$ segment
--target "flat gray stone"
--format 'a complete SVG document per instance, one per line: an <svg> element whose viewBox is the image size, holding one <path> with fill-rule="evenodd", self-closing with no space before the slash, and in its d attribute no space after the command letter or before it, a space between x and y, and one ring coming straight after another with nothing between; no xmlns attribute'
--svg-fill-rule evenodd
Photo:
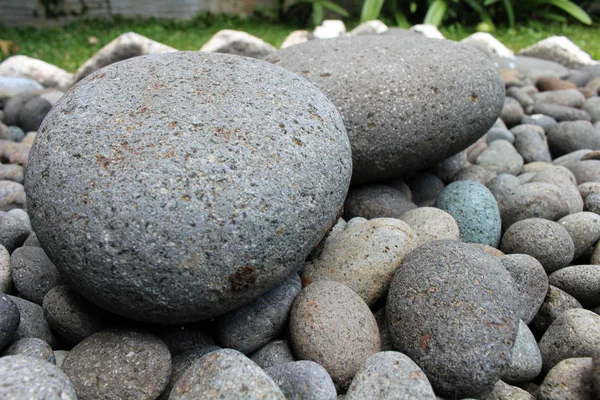
<svg viewBox="0 0 600 400"><path fill-rule="evenodd" d="M337 394L335 386L331 378L325 369L316 362L303 360L274 365L264 370L277 384L280 387L287 399L321 400L337 400Z"/></svg>
<svg viewBox="0 0 600 400"><path fill-rule="evenodd" d="M586 308L591 308L600 305L600 265L578 265L567 267L554 272L548 278L550 284L563 290L574 297Z"/></svg>
<svg viewBox="0 0 600 400"><path fill-rule="evenodd" d="M90 75L62 98L47 116L31 151L27 173L28 208L37 237L51 259L79 293L102 308L133 319L174 324L200 320L225 313L261 296L298 268L334 223L346 195L351 173L350 147L341 116L321 91L288 70L253 59L217 53L179 52L138 57L118 63Z"/></svg>
<svg viewBox="0 0 600 400"><path fill-rule="evenodd" d="M477 49L449 41L437 40L410 35L367 35L324 40L314 40L281 50L269 56L266 60L289 69L303 76L323 90L341 112L352 144L353 180L355 184L394 178L430 166L462 150L482 136L499 116L504 101L504 85L493 63Z"/></svg>
<svg viewBox="0 0 600 400"><path fill-rule="evenodd" d="M349 400L377 399L382 400L402 399L411 400L429 399L434 400L436 396L424 372L407 356L399 352L392 351L378 352L367 359L355 376L344 399Z"/></svg>

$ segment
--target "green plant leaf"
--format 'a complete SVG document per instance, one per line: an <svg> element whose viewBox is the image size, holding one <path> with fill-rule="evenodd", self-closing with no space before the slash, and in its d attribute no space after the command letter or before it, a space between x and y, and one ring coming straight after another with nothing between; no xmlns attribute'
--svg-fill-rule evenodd
<svg viewBox="0 0 600 400"><path fill-rule="evenodd" d="M558 14L552 11L544 10L542 10L537 13L546 19L554 21L563 22L569 21L568 20L568 19L565 15Z"/></svg>
<svg viewBox="0 0 600 400"><path fill-rule="evenodd" d="M416 1L412 1L410 4L410 10L411 14L413 14L417 11L418 5Z"/></svg>
<svg viewBox="0 0 600 400"><path fill-rule="evenodd" d="M483 6L486 7L487 7L496 3L501 0L486 0L483 2Z"/></svg>
<svg viewBox="0 0 600 400"><path fill-rule="evenodd" d="M425 16L423 23L425 24L429 24L433 25L437 27L440 25L443 20L447 10L447 5L446 1L442 0L434 0L429 7Z"/></svg>
<svg viewBox="0 0 600 400"><path fill-rule="evenodd" d="M361 22L363 22L371 20L378 19L385 0L364 0L363 6L361 12Z"/></svg>
<svg viewBox="0 0 600 400"><path fill-rule="evenodd" d="M551 4L561 9L570 15L574 18L585 24L590 25L593 23L589 15L580 7L574 3L568 0L542 0L543 3Z"/></svg>
<svg viewBox="0 0 600 400"><path fill-rule="evenodd" d="M323 4L320 2L313 2L313 10L312 15L313 25L318 26L323 22L324 18L324 11Z"/></svg>
<svg viewBox="0 0 600 400"><path fill-rule="evenodd" d="M512 5L511 0L502 0L507 16L510 28L514 28L515 24L515 17L514 10Z"/></svg>
<svg viewBox="0 0 600 400"><path fill-rule="evenodd" d="M320 1L324 8L326 8L344 17L349 17L350 14L342 7L341 6L330 1Z"/></svg>
<svg viewBox="0 0 600 400"><path fill-rule="evenodd" d="M493 27L494 25L492 19L485 9L476 1L474 0L464 0L464 2L476 11L477 11L481 20L487 24L491 25Z"/></svg>

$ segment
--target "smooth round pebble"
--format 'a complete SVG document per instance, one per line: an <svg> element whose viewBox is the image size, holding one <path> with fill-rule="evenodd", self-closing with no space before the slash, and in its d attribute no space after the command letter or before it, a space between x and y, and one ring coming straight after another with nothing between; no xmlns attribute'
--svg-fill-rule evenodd
<svg viewBox="0 0 600 400"><path fill-rule="evenodd" d="M581 357L592 357L600 340L600 316L588 310L582 309L571 309L561 313L548 328L539 342L539 346L543 361L543 367L544 371L548 371L554 367L560 361L568 358Z"/></svg>
<svg viewBox="0 0 600 400"><path fill-rule="evenodd" d="M7 211L17 208L27 208L27 203L24 186L22 184L8 180L0 181L0 210ZM10 155L7 155L8 150L3 150L4 156L10 160ZM1 224L6 224L8 222L0 220ZM28 150L27 153L24 157L26 161Z"/></svg>
<svg viewBox="0 0 600 400"><path fill-rule="evenodd" d="M499 140L505 140L511 143L514 143L515 138L513 134L510 130L503 128L497 127L493 127L485 134L486 142L488 145L494 141Z"/></svg>
<svg viewBox="0 0 600 400"><path fill-rule="evenodd" d="M426 172L421 172L406 180L406 182L410 189L412 197L411 200L418 205L434 200L444 188L444 182L434 174Z"/></svg>
<svg viewBox="0 0 600 400"><path fill-rule="evenodd" d="M547 273L551 273L559 269L567 266L573 260L574 254L574 245L570 234L562 225L556 222L541 218L528 218L516 222L509 227L502 237L500 245L500 250L507 254L526 254L533 257L541 263Z"/></svg>
<svg viewBox="0 0 600 400"><path fill-rule="evenodd" d="M591 308L600 305L600 265L578 265L576 266L569 266L553 273L548 278L550 284L563 290L574 297L586 308Z"/></svg>
<svg viewBox="0 0 600 400"><path fill-rule="evenodd" d="M53 288L61 283L61 277L59 272L47 256L42 248L28 246L16 249L11 256L11 265L13 282L21 297L41 305L45 295Z"/></svg>
<svg viewBox="0 0 600 400"><path fill-rule="evenodd" d="M523 108L519 102L515 99L511 97L506 97L504 103L500 116L501 119L505 122L508 127L512 127L519 124L522 119L525 115Z"/></svg>
<svg viewBox="0 0 600 400"><path fill-rule="evenodd" d="M294 357L291 345L288 340L276 340L269 343L257 351L251 356L251 360L264 369L280 364L296 361Z"/></svg>
<svg viewBox="0 0 600 400"><path fill-rule="evenodd" d="M528 326L537 338L541 338L549 326L564 312L570 309L580 309L583 307L575 298L564 291L551 285L549 285L548 291L544 300L537 313Z"/></svg>
<svg viewBox="0 0 600 400"><path fill-rule="evenodd" d="M477 157L476 164L498 174L505 173L515 175L519 174L524 164L524 159L510 142L505 140L496 140L488 144L487 148Z"/></svg>
<svg viewBox="0 0 600 400"><path fill-rule="evenodd" d="M12 287L12 273L10 263L10 255L8 251L4 246L0 245L0 292L4 293L8 293Z"/></svg>
<svg viewBox="0 0 600 400"><path fill-rule="evenodd" d="M63 350L55 350L54 353L55 358L56 362L56 366L62 369L62 365L63 365L65 359L69 353L69 351Z"/></svg>
<svg viewBox="0 0 600 400"><path fill-rule="evenodd" d="M161 326L152 333L160 338L168 347L172 355L176 355L184 353L197 353L201 351L206 347L215 345L215 342L213 338L206 330L203 326L203 324L197 325L191 325L178 326Z"/></svg>
<svg viewBox="0 0 600 400"><path fill-rule="evenodd" d="M296 361L275 365L264 370L277 384L280 387L287 399L318 400L337 400L337 394L335 386L331 378L325 369L317 363L312 361Z"/></svg>
<svg viewBox="0 0 600 400"><path fill-rule="evenodd" d="M416 245L413 232L409 225L403 221L391 218L377 218L347 228L332 240L328 240L318 258L313 260L305 269L302 274L302 281L306 284L322 280L340 282L348 287L358 294L367 305L371 306L385 295L395 271L399 266L404 256L414 249Z"/></svg>
<svg viewBox="0 0 600 400"><path fill-rule="evenodd" d="M575 260L584 255L588 249L593 246L600 238L600 215L588 212L578 212L580 213L571 214L564 217L557 221L561 225L569 232L574 244L574 258Z"/></svg>
<svg viewBox="0 0 600 400"><path fill-rule="evenodd" d="M533 98L536 102L562 105L572 107L580 108L585 101L584 95L575 88L569 88L571 89L552 90L541 92L533 95Z"/></svg>
<svg viewBox="0 0 600 400"><path fill-rule="evenodd" d="M593 212L597 214L600 214L600 194L592 194L587 197L584 201L584 206L583 210L589 212Z"/></svg>
<svg viewBox="0 0 600 400"><path fill-rule="evenodd" d="M409 211L401 216L400 219L408 224L415 236L415 248L425 243L438 240L451 240L460 241L460 230L458 225L454 218L448 213L438 208L430 207L419 207L419 208Z"/></svg>
<svg viewBox="0 0 600 400"><path fill-rule="evenodd" d="M33 131L37 131L43 120L53 105L47 100L39 96L31 99L24 103L19 111L18 118L18 124L25 132Z"/></svg>
<svg viewBox="0 0 600 400"><path fill-rule="evenodd" d="M450 183L455 174L467 165L467 156L466 151L461 151L448 158L437 164L432 168L432 172L440 179L446 184Z"/></svg>
<svg viewBox="0 0 600 400"><path fill-rule="evenodd" d="M341 116L324 94L306 80L285 69L254 59L219 53L173 52L131 58L108 66L85 77L58 101L43 122L29 155L26 177L27 205L36 234L49 257L77 292L104 309L129 318L161 324L189 323L221 315L254 300L303 266L304 260L335 222L346 196L352 172L350 145Z"/></svg>
<svg viewBox="0 0 600 400"><path fill-rule="evenodd" d="M592 400L596 398L594 393L592 376L593 374L593 362L591 357L573 357L561 361L550 370L544 379L538 390L538 400Z"/></svg>
<svg viewBox="0 0 600 400"><path fill-rule="evenodd" d="M508 364L518 327L517 305L518 293L512 278L507 270L501 265L499 258L487 254L474 245L449 241L437 241L422 245L407 256L396 272L389 291L386 308L389 331L395 348L408 356L423 369L438 395L453 397L480 397L491 391Z"/></svg>
<svg viewBox="0 0 600 400"><path fill-rule="evenodd" d="M519 321L519 325L514 346L511 353L511 357L506 369L502 375L502 380L508 383L518 383L530 381L537 377L542 370L542 357L534 335L523 321Z"/></svg>
<svg viewBox="0 0 600 400"><path fill-rule="evenodd" d="M520 319L528 323L533 319L544 301L549 287L548 278L545 270L539 261L533 257L526 254L509 254L500 258L500 262L508 271L511 275L514 281L520 296L517 302L519 303L518 312Z"/></svg>
<svg viewBox="0 0 600 400"><path fill-rule="evenodd" d="M595 150L600 149L600 131L595 129L591 122L582 120L580 121L570 121L560 122L547 132L548 143L553 156L557 157L579 150L588 149Z"/></svg>
<svg viewBox="0 0 600 400"><path fill-rule="evenodd" d="M58 342L56 337L50 328L44 316L43 308L37 304L21 298L9 295L10 299L15 303L19 310L20 319L18 328L12 340L17 340L23 338L38 338L48 343L52 348L56 348Z"/></svg>
<svg viewBox="0 0 600 400"><path fill-rule="evenodd" d="M15 341L3 351L2 356L19 355L27 356L35 358L48 362L52 364L56 364L56 359L53 351L49 344L38 338L23 338Z"/></svg>
<svg viewBox="0 0 600 400"><path fill-rule="evenodd" d="M538 161L549 162L552 160L545 133L543 128L537 125L531 125L524 124L513 127L511 131L515 135L514 147L523 158L525 164Z"/></svg>
<svg viewBox="0 0 600 400"><path fill-rule="evenodd" d="M72 382L80 399L93 398L154 399L159 396L167 384L171 373L171 355L166 344L156 337L146 332L117 329L94 333L74 347L64 361L62 369Z"/></svg>
<svg viewBox="0 0 600 400"><path fill-rule="evenodd" d="M367 359L356 374L344 399L349 400L388 400L396 399L417 400L436 399L435 393L424 372L408 357L400 352L392 351L378 352Z"/></svg>
<svg viewBox="0 0 600 400"><path fill-rule="evenodd" d="M217 325L216 336L223 347L237 350L245 354L253 352L273 340L282 330L288 322L289 311L296 296L303 286L297 273L293 273L267 293L250 303L222 316Z"/></svg>
<svg viewBox="0 0 600 400"><path fill-rule="evenodd" d="M510 385L500 380L495 384L493 391L481 399L484 400L535 400L535 397L526 391L518 387Z"/></svg>
<svg viewBox="0 0 600 400"><path fill-rule="evenodd" d="M2 348L11 342L18 328L20 319L20 315L18 307L7 294L0 292L0 350Z"/></svg>
<svg viewBox="0 0 600 400"><path fill-rule="evenodd" d="M338 390L344 393L356 372L368 357L380 350L380 339L378 326L372 313L368 306L356 293L346 286L340 283L332 281L317 281L304 288L295 299L290 315L290 333L294 350L298 358L317 362L323 366L330 375Z"/></svg>
<svg viewBox="0 0 600 400"><path fill-rule="evenodd" d="M484 185L496 176L496 172L487 169L478 165L470 165L463 168L454 175L452 179L453 182L457 181L466 180L474 181L480 183Z"/></svg>
<svg viewBox="0 0 600 400"><path fill-rule="evenodd" d="M593 377L592 375L593 384L597 398L598 397L600 396L600 346L598 346L597 350L593 357Z"/></svg>
<svg viewBox="0 0 600 400"><path fill-rule="evenodd" d="M251 399L282 400L286 398L282 391L268 374L240 352L232 349L222 349L211 352L199 359L190 367L186 371L176 383L169 397L170 400L198 400L219 398L224 400Z"/></svg>
<svg viewBox="0 0 600 400"><path fill-rule="evenodd" d="M555 104L544 103L538 102L533 107L531 111L534 114L545 114L550 116L560 122L566 121L569 122L577 122L581 120L586 121L591 121L590 115L586 112L580 109L573 107Z"/></svg>
<svg viewBox="0 0 600 400"><path fill-rule="evenodd" d="M497 202L491 192L483 185L476 182L468 181L458 181L450 184L441 192L436 201L436 207L450 214L455 220L460 230L461 240L467 243L480 243L489 245L493 247L497 247L500 240L501 226L501 220Z"/></svg>
<svg viewBox="0 0 600 400"><path fill-rule="evenodd" d="M585 159L578 162L569 163L568 168L573 174L577 180L577 183L580 184L588 182L600 182L600 160L596 159Z"/></svg>
<svg viewBox="0 0 600 400"><path fill-rule="evenodd" d="M355 186L351 187L344 204L344 214L346 218L363 217L367 219L382 218L397 218L408 211L417 208L413 202L407 199L403 193L387 185L381 184L366 184L368 185Z"/></svg>
<svg viewBox="0 0 600 400"><path fill-rule="evenodd" d="M547 115L541 114L534 114L532 115L528 115L524 116L521 120L521 124L530 124L539 126L543 128L546 133L553 127L557 124L557 121L553 118Z"/></svg>
<svg viewBox="0 0 600 400"><path fill-rule="evenodd" d="M583 201L576 186L576 179L572 172L565 168L566 167L553 165L538 172L531 180L532 183L539 182L551 184L556 186L560 189L560 193L568 204L570 214L581 212L583 209Z"/></svg>
<svg viewBox="0 0 600 400"><path fill-rule="evenodd" d="M5 212L0 212L0 244L6 248L11 253L18 247L20 247L25 241L31 232L26 225L16 217Z"/></svg>
<svg viewBox="0 0 600 400"><path fill-rule="evenodd" d="M68 342L73 344L77 344L89 336L108 327L108 323L104 321L102 317L106 314L103 310L99 310L68 286L63 285L52 288L46 295L43 300L42 305L44 316L49 326L62 338Z"/></svg>
<svg viewBox="0 0 600 400"><path fill-rule="evenodd" d="M48 362L27 356L19 355L13 356L0 357L0 398L7 399L50 399L71 400L82 399L77 395L71 382L61 369L55 365Z"/></svg>

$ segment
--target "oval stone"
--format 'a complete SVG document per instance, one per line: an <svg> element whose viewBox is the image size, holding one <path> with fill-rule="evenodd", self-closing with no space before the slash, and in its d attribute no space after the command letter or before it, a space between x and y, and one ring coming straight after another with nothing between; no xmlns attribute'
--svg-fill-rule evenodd
<svg viewBox="0 0 600 400"><path fill-rule="evenodd" d="M71 280L74 289L99 306L132 319L161 323L191 322L222 314L257 298L300 267L307 256L333 224L347 192L352 168L349 142L340 115L325 95L305 80L284 69L257 60L222 54L183 52L138 57L109 66L84 78L56 104L45 120L33 145L26 179L29 211L37 237L53 262Z"/></svg>
<svg viewBox="0 0 600 400"><path fill-rule="evenodd" d="M354 169L352 178L353 184L389 179L430 166L464 149L481 137L494 124L504 105L504 84L492 61L478 50L455 42L414 36L387 36L367 35L310 41L278 51L268 56L265 60L289 69L306 78L324 91L343 115L352 147Z"/></svg>

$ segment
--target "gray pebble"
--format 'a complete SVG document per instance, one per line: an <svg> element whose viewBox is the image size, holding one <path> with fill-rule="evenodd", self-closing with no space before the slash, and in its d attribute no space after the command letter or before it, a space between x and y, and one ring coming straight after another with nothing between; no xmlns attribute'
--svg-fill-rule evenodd
<svg viewBox="0 0 600 400"><path fill-rule="evenodd" d="M12 125L18 125L19 121L19 113L25 103L31 99L36 97L39 94L36 92L29 92L16 95L11 97L5 102L4 107L4 114L5 112L3 123L9 126ZM1 78L0 83L1 85Z"/></svg>
<svg viewBox="0 0 600 400"><path fill-rule="evenodd" d="M437 208L431 207L419 207L419 208L409 211L401 216L400 219L408 224L414 234L415 246L416 247L428 242L439 240L451 240L460 241L460 230L458 225L454 218L447 212Z"/></svg>
<svg viewBox="0 0 600 400"><path fill-rule="evenodd" d="M5 247L0 244L0 292L5 293L9 293L12 286L12 275L10 263L10 255L8 251Z"/></svg>
<svg viewBox="0 0 600 400"><path fill-rule="evenodd" d="M526 112L530 111L533 106L535 102L531 95L527 91L520 87L513 86L508 88L507 89L506 94L511 97L517 100L521 105Z"/></svg>
<svg viewBox="0 0 600 400"><path fill-rule="evenodd" d="M589 212L581 212L568 215L558 220L558 223L564 227L568 231L572 238L574 245L574 260L575 260L584 255L600 238L600 215Z"/></svg>
<svg viewBox="0 0 600 400"><path fill-rule="evenodd" d="M544 129L536 125L521 124L512 128L511 132L515 135L514 147L523 158L524 162L528 163L537 161L548 162L552 160Z"/></svg>
<svg viewBox="0 0 600 400"><path fill-rule="evenodd" d="M221 345L226 348L231 348L246 354L251 353L273 340L282 330L288 322L289 311L296 296L300 291L302 287L298 273L293 273L267 293L250 303L224 315L219 320L216 333Z"/></svg>
<svg viewBox="0 0 600 400"><path fill-rule="evenodd" d="M264 369L271 367L278 364L282 364L295 361L291 345L287 340L275 340L262 347L252 355L251 360Z"/></svg>
<svg viewBox="0 0 600 400"><path fill-rule="evenodd" d="M544 301L548 290L548 278L543 267L537 259L526 254L510 254L500 258L500 262L508 271L511 275L516 285L520 298L518 310L520 319L528 323L533 319Z"/></svg>
<svg viewBox="0 0 600 400"><path fill-rule="evenodd" d="M549 288L545 298L536 315L530 323L529 327L536 337L541 338L549 326L564 312L570 309L580 309L583 307L575 298L564 291L549 284Z"/></svg>
<svg viewBox="0 0 600 400"><path fill-rule="evenodd" d="M538 172L531 180L532 184L534 182L548 183L556 186L559 188L562 195L569 206L569 213L571 214L581 212L583 209L583 201L576 186L577 184L576 178L570 170L562 166L553 165Z"/></svg>
<svg viewBox="0 0 600 400"><path fill-rule="evenodd" d="M2 245L11 253L18 247L22 245L29 235L30 231L24 223L12 215L0 212L0 244Z"/></svg>
<svg viewBox="0 0 600 400"><path fill-rule="evenodd" d="M198 360L190 367L186 371L176 383L169 397L170 400L197 400L217 398L225 400L235 400L243 398L247 399L284 400L286 397L274 381L259 367L241 353L232 349L221 349L210 353Z"/></svg>
<svg viewBox="0 0 600 400"><path fill-rule="evenodd" d="M581 108L588 113L591 117L593 122L595 122L600 121L600 97L589 97L584 103Z"/></svg>
<svg viewBox="0 0 600 400"><path fill-rule="evenodd" d="M593 373L592 378L593 384L595 391L597 399L598 398L600 394L600 346L599 346L593 357Z"/></svg>
<svg viewBox="0 0 600 400"><path fill-rule="evenodd" d="M572 107L579 108L584 104L585 98L577 89L565 89L561 90L554 90L546 91L539 93L533 95L533 99L537 102L542 103L554 104Z"/></svg>
<svg viewBox="0 0 600 400"><path fill-rule="evenodd" d="M498 174L506 173L514 175L518 175L523 167L524 163L523 157L519 154L513 145L509 142L505 140L495 140L477 157L476 162L479 165Z"/></svg>
<svg viewBox="0 0 600 400"><path fill-rule="evenodd" d="M406 180L406 182L410 189L412 197L411 199L415 204L420 205L435 199L444 187L444 182L434 174L426 172L420 172L411 178Z"/></svg>
<svg viewBox="0 0 600 400"><path fill-rule="evenodd" d="M569 266L559 270L551 274L548 279L550 284L563 290L574 297L586 308L591 308L600 305L600 265L579 265L575 266Z"/></svg>
<svg viewBox="0 0 600 400"><path fill-rule="evenodd" d="M538 392L538 400L592 400L597 399L593 390L593 382L592 378L593 372L593 362L591 357L583 357L577 358L573 357L561 361L551 369L540 386Z"/></svg>
<svg viewBox="0 0 600 400"><path fill-rule="evenodd" d="M585 199L584 204L584 211L591 212L598 214L600 214L600 195L598 194L592 194Z"/></svg>
<svg viewBox="0 0 600 400"><path fill-rule="evenodd" d="M0 180L7 180L17 182L22 184L24 180L25 168L19 165L13 164L2 164L0 167Z"/></svg>
<svg viewBox="0 0 600 400"><path fill-rule="evenodd" d="M367 219L380 218L397 218L406 212L417 207L414 203L409 200L399 191L389 186L381 184L367 184L369 185L354 186L350 188L344 206L344 214L347 219L359 216Z"/></svg>
<svg viewBox="0 0 600 400"><path fill-rule="evenodd" d="M501 112L500 117L508 127L512 127L519 124L521 120L525 115L524 109L523 108L519 101L511 97L506 97L505 99L503 108Z"/></svg>
<svg viewBox="0 0 600 400"><path fill-rule="evenodd" d="M487 132L485 136L486 138L486 142L488 145L492 142L496 140L505 140L511 143L514 143L515 137L511 131L505 128L501 128L493 127Z"/></svg>
<svg viewBox="0 0 600 400"><path fill-rule="evenodd" d="M10 132L12 137L12 141L19 142L23 140L25 136L25 132L19 127L14 125L9 127Z"/></svg>
<svg viewBox="0 0 600 400"><path fill-rule="evenodd" d="M600 160L594 159L587 159L582 161L570 163L568 166L569 170L573 173L576 179L578 184L582 184L588 182L600 182Z"/></svg>
<svg viewBox="0 0 600 400"><path fill-rule="evenodd" d="M64 361L62 369L72 382L80 398L119 398L154 399L159 396L167 384L171 373L171 355L166 344L153 335L145 332L119 329L96 332L74 347Z"/></svg>
<svg viewBox="0 0 600 400"><path fill-rule="evenodd" d="M458 181L450 184L442 191L436 200L436 207L448 212L456 221L459 227L462 241L468 243L480 243L489 245L496 248L500 240L501 226L500 214L496 200L490 191L485 186L473 181Z"/></svg>
<svg viewBox="0 0 600 400"><path fill-rule="evenodd" d="M17 355L15 356L8 356L0 358L0 398L7 399L47 399L76 400L78 397L74 388L68 377L57 366L42 360L27 356Z"/></svg>
<svg viewBox="0 0 600 400"><path fill-rule="evenodd" d="M535 397L526 391L518 387L510 385L500 380L494 385L494 390L483 398L483 400L535 400Z"/></svg>
<svg viewBox="0 0 600 400"><path fill-rule="evenodd" d="M436 396L424 372L407 356L399 352L392 351L378 352L367 359L356 374L344 399L349 400L386 400L399 399L414 400L429 399L434 400Z"/></svg>
<svg viewBox="0 0 600 400"><path fill-rule="evenodd" d="M434 166L432 171L443 183L447 184L451 182L454 175L459 171L466 166L467 160L467 156L465 151L461 151L439 163Z"/></svg>
<svg viewBox="0 0 600 400"><path fill-rule="evenodd" d="M548 371L554 367L560 361L568 358L581 357L592 357L600 340L600 316L588 310L582 309L570 309L559 315L556 319L548 328L539 342L539 346L543 361L543 367L544 371Z"/></svg>
<svg viewBox="0 0 600 400"><path fill-rule="evenodd" d="M20 315L18 307L16 305L7 294L0 292L0 349L1 349L11 342L18 328L20 319Z"/></svg>
<svg viewBox="0 0 600 400"><path fill-rule="evenodd" d="M23 244L23 246L41 247L41 246L34 231L32 232Z"/></svg>
<svg viewBox="0 0 600 400"><path fill-rule="evenodd" d="M35 303L41 305L45 295L53 288L61 283L61 278L60 274L54 265L47 256L42 248L26 246L16 249L11 256L11 266L14 285L22 297Z"/></svg>
<svg viewBox="0 0 600 400"><path fill-rule="evenodd" d="M186 353L197 353L210 346L214 346L215 342L211 335L206 330L203 326L205 324L200 324L200 326L196 325L173 326L163 327L152 332L154 334L160 338L168 347L172 355L176 355Z"/></svg>
<svg viewBox="0 0 600 400"><path fill-rule="evenodd" d="M510 360L502 376L502 380L509 383L518 383L530 381L537 377L540 373L542 369L542 357L534 335L523 321L519 321L519 326L512 351Z"/></svg>
<svg viewBox="0 0 600 400"><path fill-rule="evenodd" d="M9 296L19 309L20 319L18 328L13 339L16 340L23 338L38 338L48 343L52 348L56 348L57 344L57 339L51 330L44 316L42 306L18 297Z"/></svg>
<svg viewBox="0 0 600 400"><path fill-rule="evenodd" d="M56 366L62 369L62 366L66 357L68 356L69 352L70 351L62 350L55 350L54 353L55 358L56 362Z"/></svg>
<svg viewBox="0 0 600 400"><path fill-rule="evenodd" d="M386 306L386 314L390 332L395 348L408 356L423 369L437 394L454 398L482 396L492 391L495 383L500 377L509 361L518 327L518 317L516 313L518 294L511 275L501 264L498 257L491 256L473 245L448 241L438 241L425 244L409 254L398 269L391 284Z"/></svg>
<svg viewBox="0 0 600 400"><path fill-rule="evenodd" d="M553 118L547 115L541 114L534 114L532 115L528 115L524 116L521 120L521 124L531 124L539 126L543 128L546 133L557 124L557 121Z"/></svg>
<svg viewBox="0 0 600 400"><path fill-rule="evenodd" d="M67 285L53 287L44 297L42 305L45 318L51 328L62 338L72 344L77 344L92 334L101 330L107 328L107 323L102 320L101 316L105 315L106 313L97 309Z"/></svg>
<svg viewBox="0 0 600 400"><path fill-rule="evenodd" d="M406 183L404 179L400 178L396 178L388 181L385 181L385 184L401 192L408 200L413 201L412 196L412 191L408 184ZM438 178L434 176L437 180Z"/></svg>
<svg viewBox="0 0 600 400"><path fill-rule="evenodd" d="M477 182L483 185L485 185L492 179L497 175L496 172L492 171L478 165L470 165L465 167L456 173L452 179L453 182L464 180L469 180Z"/></svg>
<svg viewBox="0 0 600 400"><path fill-rule="evenodd" d="M47 100L38 96L30 99L24 103L19 111L18 118L18 125L26 132L33 131L37 131L48 112L52 108L52 104Z"/></svg>
<svg viewBox="0 0 600 400"><path fill-rule="evenodd" d="M596 150L600 149L600 130L596 129L589 121L571 121L567 122L561 122L547 132L548 143L551 151L554 157L565 155L574 151L587 149Z"/></svg>
<svg viewBox="0 0 600 400"><path fill-rule="evenodd" d="M378 327L372 312L360 297L354 292L343 284L332 281L317 281L304 288L296 298L290 314L290 333L295 353L299 359L311 360L320 364L327 370L339 391L345 391L356 372L368 357L380 350L380 340Z"/></svg>
<svg viewBox="0 0 600 400"><path fill-rule="evenodd" d="M577 120L591 121L590 115L586 112L577 108L561 105L542 103L538 102L533 106L532 113L535 114L544 114L550 116L559 122L568 121L579 121Z"/></svg>
<svg viewBox="0 0 600 400"><path fill-rule="evenodd" d="M306 284L318 281L335 281L343 284L358 294L367 305L372 306L380 299L386 295L390 282L395 271L400 265L404 256L416 247L415 236L409 225L403 221L391 218L375 218L361 224L352 226L341 232L338 236L327 241L320 255L309 264L302 273L302 281Z"/></svg>
<svg viewBox="0 0 600 400"><path fill-rule="evenodd" d="M20 355L36 358L54 364L56 364L55 354L49 344L38 338L22 338L14 342L3 351L3 356Z"/></svg>
<svg viewBox="0 0 600 400"><path fill-rule="evenodd" d="M507 254L526 254L531 256L538 260L545 269L547 273L551 273L561 268L565 267L573 260L574 252L574 244L570 234L562 225L556 222L541 218L528 218L516 222L508 228L502 238L500 246L500 250Z"/></svg>
<svg viewBox="0 0 600 400"><path fill-rule="evenodd" d="M297 361L275 365L266 369L265 372L274 380L284 393L286 399L293 400L337 400L337 394L335 386L331 378L325 369L320 365L312 361Z"/></svg>

